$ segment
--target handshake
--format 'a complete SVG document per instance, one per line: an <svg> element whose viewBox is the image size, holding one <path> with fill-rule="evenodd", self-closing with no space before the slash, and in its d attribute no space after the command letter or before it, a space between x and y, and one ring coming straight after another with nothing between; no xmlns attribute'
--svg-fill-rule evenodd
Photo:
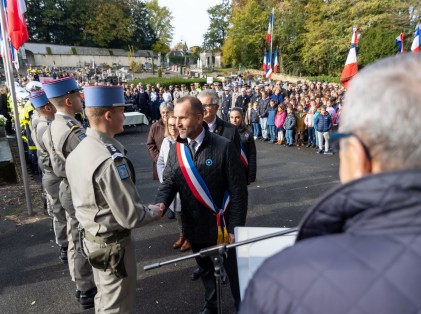
<svg viewBox="0 0 421 314"><path fill-rule="evenodd" d="M148 207L147 206L149 212L153 218L153 219L158 220L160 220L164 214L165 212L166 207L165 206L163 203L159 203L157 204L153 204L155 205L149 204Z"/></svg>

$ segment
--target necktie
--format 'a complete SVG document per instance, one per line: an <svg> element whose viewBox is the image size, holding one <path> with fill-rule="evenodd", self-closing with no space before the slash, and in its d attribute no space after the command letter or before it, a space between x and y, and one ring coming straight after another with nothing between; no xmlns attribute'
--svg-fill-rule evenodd
<svg viewBox="0 0 421 314"><path fill-rule="evenodd" d="M196 151L197 142L195 140L191 140L189 144L190 149L192 154L193 159L194 158Z"/></svg>

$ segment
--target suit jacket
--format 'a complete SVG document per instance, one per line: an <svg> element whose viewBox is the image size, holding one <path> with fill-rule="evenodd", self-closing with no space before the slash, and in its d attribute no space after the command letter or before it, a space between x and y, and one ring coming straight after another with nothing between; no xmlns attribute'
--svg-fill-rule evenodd
<svg viewBox="0 0 421 314"><path fill-rule="evenodd" d="M240 157L233 144L229 141L208 131L205 125L205 138L193 157L194 164L209 190L211 196L217 206L221 206L226 190L230 195L230 204L225 216L228 232L233 233L236 226L243 226L246 220L248 196L246 178L240 161ZM163 203L168 207L178 191L181 200L183 232L185 237L192 243L217 243L217 226L215 214L195 198L181 170L176 153L176 145L171 146L163 176L163 181L159 188L155 203ZM187 139L178 138L177 141L187 144Z"/></svg>
<svg viewBox="0 0 421 314"><path fill-rule="evenodd" d="M213 133L217 134L226 138L233 142L237 151L240 152L240 143L241 139L238 131L236 127L230 123L227 122L223 120L216 116L216 120L215 125L216 125L215 129Z"/></svg>

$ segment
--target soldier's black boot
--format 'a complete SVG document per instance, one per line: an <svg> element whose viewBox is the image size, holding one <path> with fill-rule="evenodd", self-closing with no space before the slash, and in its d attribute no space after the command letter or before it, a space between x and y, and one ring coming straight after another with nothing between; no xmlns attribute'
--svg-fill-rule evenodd
<svg viewBox="0 0 421 314"><path fill-rule="evenodd" d="M87 291L80 291L80 295L79 302L82 309L88 309L94 307L94 299L97 292L97 288L95 287Z"/></svg>
<svg viewBox="0 0 421 314"><path fill-rule="evenodd" d="M67 264L68 262L68 257L67 255L68 247L62 247L61 246L60 251L59 257L62 263Z"/></svg>

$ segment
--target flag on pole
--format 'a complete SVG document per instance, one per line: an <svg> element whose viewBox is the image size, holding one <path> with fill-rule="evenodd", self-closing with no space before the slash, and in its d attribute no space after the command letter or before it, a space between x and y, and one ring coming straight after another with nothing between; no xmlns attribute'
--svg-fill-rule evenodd
<svg viewBox="0 0 421 314"><path fill-rule="evenodd" d="M352 28L352 32L351 45L358 45L359 40L360 36L359 32L360 30L360 28L354 27Z"/></svg>
<svg viewBox="0 0 421 314"><path fill-rule="evenodd" d="M420 26L419 23L416 27L415 36L412 45L411 44L411 49L412 53L418 53L420 48L420 35L421 37L420 30Z"/></svg>
<svg viewBox="0 0 421 314"><path fill-rule="evenodd" d="M278 55L278 48L275 52L274 60L274 64L273 73L278 73L279 68Z"/></svg>
<svg viewBox="0 0 421 314"><path fill-rule="evenodd" d="M24 15L27 9L24 0L7 0L7 12L8 32L12 45L16 49L18 49L29 39L28 32Z"/></svg>
<svg viewBox="0 0 421 314"><path fill-rule="evenodd" d="M263 71L266 72L266 66L267 68L266 59L266 50L264 51L263 64Z"/></svg>
<svg viewBox="0 0 421 314"><path fill-rule="evenodd" d="M273 29L273 13L271 13L270 16L268 30L266 36L266 42L270 43L271 41Z"/></svg>
<svg viewBox="0 0 421 314"><path fill-rule="evenodd" d="M342 84L345 88L348 88L349 83L352 78L352 77L356 75L358 71L357 59L356 46L352 45L349 52L346 62L341 75L340 80Z"/></svg>
<svg viewBox="0 0 421 314"><path fill-rule="evenodd" d="M404 51L404 33L400 33L400 35L396 38L395 42L397 45L397 54L405 52Z"/></svg>
<svg viewBox="0 0 421 314"><path fill-rule="evenodd" d="M271 59L271 52L267 55L266 70L266 78L269 78L270 79L272 74Z"/></svg>

